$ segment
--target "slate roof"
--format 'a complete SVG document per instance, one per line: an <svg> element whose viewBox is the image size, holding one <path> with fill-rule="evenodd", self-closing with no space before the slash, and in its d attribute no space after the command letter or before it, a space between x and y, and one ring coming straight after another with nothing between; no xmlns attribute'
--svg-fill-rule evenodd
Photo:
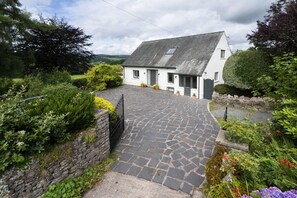
<svg viewBox="0 0 297 198"><path fill-rule="evenodd" d="M144 41L126 60L123 64L123 66L143 67L158 68L171 68L176 69L176 73L180 74L197 75L202 75L220 39L224 33L223 31L217 32L189 36L157 40L149 41ZM176 48L175 52L171 55L165 53L172 48Z"/></svg>

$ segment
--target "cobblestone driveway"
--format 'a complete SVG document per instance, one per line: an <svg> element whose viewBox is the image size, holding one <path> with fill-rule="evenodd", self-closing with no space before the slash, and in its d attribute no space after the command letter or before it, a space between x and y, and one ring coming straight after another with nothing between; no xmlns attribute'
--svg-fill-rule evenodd
<svg viewBox="0 0 297 198"><path fill-rule="evenodd" d="M176 96L172 93L165 91L156 91L151 88L143 88L125 85L119 88L109 90L98 93L98 96L109 99L114 105L122 93L125 95L125 111L126 129L116 149L119 159L113 168L114 171L134 176L165 185L170 188L192 194L194 188L200 186L204 179L205 169L205 165L211 155L215 139L219 131L219 127L210 114L207 109L208 100L196 100L183 96Z"/></svg>

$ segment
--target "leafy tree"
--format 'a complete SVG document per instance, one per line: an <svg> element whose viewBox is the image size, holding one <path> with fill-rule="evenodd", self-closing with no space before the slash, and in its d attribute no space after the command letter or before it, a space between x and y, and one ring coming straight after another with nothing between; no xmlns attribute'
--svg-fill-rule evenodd
<svg viewBox="0 0 297 198"><path fill-rule="evenodd" d="M295 54L290 53L280 57L275 57L274 60L274 64L270 66L270 71L269 75L265 75L259 78L258 81L258 86L264 91L266 95L277 100L278 101L285 99L297 99L297 91L296 87L297 83L297 57L293 55Z"/></svg>
<svg viewBox="0 0 297 198"><path fill-rule="evenodd" d="M273 3L268 11L266 16L264 16L264 21L257 21L257 29L250 34L247 35L248 40L255 45L258 49L263 49L273 54L280 55L285 52L293 52L297 53L297 1L295 0L279 0L275 3Z"/></svg>
<svg viewBox="0 0 297 198"><path fill-rule="evenodd" d="M257 86L257 78L267 73L268 72L268 68L271 62L271 58L261 51L257 50L250 49L245 51L239 51L237 52L227 59L223 71L223 78L226 84L241 89L251 89Z"/></svg>
<svg viewBox="0 0 297 198"><path fill-rule="evenodd" d="M287 134L291 134L296 140L297 138L297 91L296 87L297 83L297 57L292 53L283 55L282 57L274 57L274 64L270 68L270 75L265 75L258 79L259 83L259 87L264 91L266 95L270 97L275 99L276 103L275 110L273 114L277 120L277 122Z"/></svg>
<svg viewBox="0 0 297 198"><path fill-rule="evenodd" d="M119 68L122 66L114 66L102 63L98 65L97 65L92 68L86 73L86 77L88 82L88 85L96 90L100 91L105 89L110 88L116 87L121 85L123 80L120 73L119 72Z"/></svg>
<svg viewBox="0 0 297 198"><path fill-rule="evenodd" d="M30 37L25 38L24 42L21 46L23 51L30 51L34 54L35 60L35 65L28 68L30 72L37 71L41 71L50 72L58 70L66 70L72 73L83 73L89 68L89 64L92 57L92 53L86 49L86 48L92 44L87 42L91 37L90 35L86 35L82 29L74 27L70 25L62 19L54 18L49 19L45 19L41 18L42 23L56 28L48 30L38 28L34 28L30 29Z"/></svg>
<svg viewBox="0 0 297 198"><path fill-rule="evenodd" d="M27 29L29 27L37 27L38 23L30 19L30 14L20 9L21 5L18 0L7 0L3 1L0 1L0 55L1 53L0 60L0 77L2 76L11 77L20 76L22 72L24 65L22 60L16 52L15 48L17 43L19 43L21 38L23 38L28 34Z"/></svg>

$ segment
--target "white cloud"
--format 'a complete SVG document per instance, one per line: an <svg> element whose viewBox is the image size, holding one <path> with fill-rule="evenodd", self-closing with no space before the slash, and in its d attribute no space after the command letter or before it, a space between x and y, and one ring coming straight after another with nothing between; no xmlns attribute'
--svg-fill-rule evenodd
<svg viewBox="0 0 297 198"><path fill-rule="evenodd" d="M265 14L273 0L264 1L252 0L242 0L238 1L222 0L200 0L195 1L173 0L169 1L151 0L105 0L113 5L111 5L103 1L93 0L66 0L62 1L56 0L21 0L28 10L37 14L41 12L46 16L57 14L60 18L64 16L70 24L83 28L87 34L93 35L92 41L93 43L92 49L95 53L118 54L130 54L143 40L147 40L188 35L225 30L230 39L229 40L233 50L240 49L245 49L249 47L246 35L256 28L256 20L261 19Z"/></svg>

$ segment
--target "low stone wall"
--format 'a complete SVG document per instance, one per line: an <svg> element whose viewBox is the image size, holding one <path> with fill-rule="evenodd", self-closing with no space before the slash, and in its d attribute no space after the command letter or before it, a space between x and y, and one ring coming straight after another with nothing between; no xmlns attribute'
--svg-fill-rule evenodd
<svg viewBox="0 0 297 198"><path fill-rule="evenodd" d="M6 197L12 197L33 198L38 197L48 190L49 185L56 183L68 177L73 177L81 175L84 170L88 168L91 164L98 164L108 157L110 152L109 133L109 125L108 112L105 110L101 110L96 113L96 125L94 128L83 131L74 141L61 145L54 149L54 151L43 156L41 160L34 158L30 164L25 169L21 170L14 168L5 172L0 180L0 189L5 189L9 191Z"/></svg>
<svg viewBox="0 0 297 198"><path fill-rule="evenodd" d="M213 101L219 104L226 105L238 108L244 108L246 109L251 108L255 108L260 111L267 112L269 112L270 111L269 106L270 101L272 101L269 98L253 97L252 98L241 96L240 97L236 95L234 96L224 94L224 95L214 92L212 98Z"/></svg>

